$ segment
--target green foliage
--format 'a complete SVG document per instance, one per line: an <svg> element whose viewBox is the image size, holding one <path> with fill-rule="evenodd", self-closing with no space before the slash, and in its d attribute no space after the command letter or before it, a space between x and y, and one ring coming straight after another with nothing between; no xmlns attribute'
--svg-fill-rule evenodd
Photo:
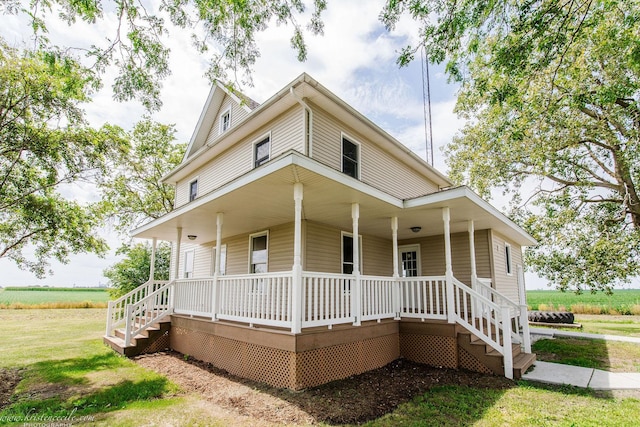
<svg viewBox="0 0 640 427"><path fill-rule="evenodd" d="M186 144L173 144L175 131L173 125L165 125L146 119L137 123L128 136L131 146L130 150L117 159L113 171L98 184L102 194L102 209L105 214L115 219L115 229L126 235L132 229L151 219L156 219L173 210L175 189L170 185L161 183L161 178L181 163Z"/></svg>
<svg viewBox="0 0 640 427"><path fill-rule="evenodd" d="M423 41L430 58L438 62L448 59L447 69L451 77L462 84L457 105L457 112L469 120L462 132L447 148L452 178L459 183L467 183L486 197L492 188L500 188L512 198L512 215L541 243L526 252L527 264L561 289L588 289L608 291L640 273L640 119L640 66L637 41L640 30L640 9L636 0L604 0L584 2L545 0L537 2L514 2L507 0L452 2L440 0L416 0L401 2L389 0L381 17L390 29L404 12L424 20ZM398 61L403 64L412 59L415 48L407 47Z"/></svg>
<svg viewBox="0 0 640 427"><path fill-rule="evenodd" d="M103 275L109 279L113 288L109 290L112 297L117 297L123 295L148 281L149 277L151 254L152 249L150 244L146 243L141 243L133 245L121 247L118 252L125 255L123 259L110 267L104 270ZM160 242L157 246L154 278L157 280L168 280L169 278L171 247L169 243L165 242Z"/></svg>
<svg viewBox="0 0 640 427"><path fill-rule="evenodd" d="M0 8L4 13L23 14L29 18L39 49L46 50L53 49L47 37L47 27L51 20L59 16L70 26L79 20L90 23L96 23L105 18L105 10L114 11L119 22L115 34L107 35L104 44L91 46L86 53L94 62L94 69L101 74L110 66L114 66L119 70L113 86L115 99L123 101L137 99L149 110L159 110L162 104L159 96L162 82L170 73L168 66L170 52L163 42L170 36L167 19L175 26L177 31L192 30L195 49L202 55L209 54L209 76L225 81L232 75L236 81L239 75L243 83L252 84L251 69L259 55L255 37L270 25L290 25L294 28L291 43L300 61L305 61L307 53L301 26L296 19L302 17L309 20L307 28L313 34L323 34L321 14L326 7L326 0L314 0L310 17L306 13L305 3L301 0L276 0L272 1L252 0L213 0L209 1L193 0L161 1L159 13L152 13L151 9L139 3L121 0L103 1L91 1L58 0L30 3L29 7L22 8L10 1Z"/></svg>
<svg viewBox="0 0 640 427"><path fill-rule="evenodd" d="M80 105L87 100L96 82L94 74L68 57L50 52L21 55L0 40L0 258L5 257L15 262L18 267L31 271L38 277L44 277L51 257L65 263L71 253L93 252L101 256L107 249L106 242L94 231L102 225L100 210L95 206L81 204L64 197L61 192L71 184L88 181L108 170L109 161L117 152L126 151L127 144L118 128L106 125L98 130L86 126ZM27 257L24 253L25 248L33 251L33 257Z"/></svg>

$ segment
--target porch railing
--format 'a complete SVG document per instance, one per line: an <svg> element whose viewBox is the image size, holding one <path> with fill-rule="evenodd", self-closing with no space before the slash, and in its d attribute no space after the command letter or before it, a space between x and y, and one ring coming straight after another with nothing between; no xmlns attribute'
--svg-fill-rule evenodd
<svg viewBox="0 0 640 427"><path fill-rule="evenodd" d="M404 317L456 321L505 356L505 373L511 372L511 342L522 328L525 351L530 352L526 308L511 301L482 281L476 281L474 289L453 278L448 281L446 276L399 278L307 272L301 272L299 325L303 328L351 323L357 324L361 321ZM125 326L127 346L135 335L159 319L173 313L243 322L251 325L263 325L294 329L293 314L294 302L293 286L295 279L293 271L199 279L182 279L172 282L149 282L115 301L109 303L107 327L107 336L116 328Z"/></svg>

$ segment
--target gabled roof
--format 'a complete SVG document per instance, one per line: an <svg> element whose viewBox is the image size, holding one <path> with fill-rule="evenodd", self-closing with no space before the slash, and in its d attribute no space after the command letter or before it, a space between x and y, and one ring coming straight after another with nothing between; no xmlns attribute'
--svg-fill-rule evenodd
<svg viewBox="0 0 640 427"><path fill-rule="evenodd" d="M223 84L216 80L210 91L186 151L182 162L184 162L202 147L206 142L208 136L213 126L216 122L218 113L220 109L225 96L228 96L249 113L259 105L256 101L234 89L230 86Z"/></svg>
<svg viewBox="0 0 640 427"><path fill-rule="evenodd" d="M206 140L223 98L217 99L221 92L239 98L218 82L214 85L205 105L199 121L182 163L162 179L165 183L175 183L206 163L241 139L298 103L300 99L306 100L332 113L366 137L382 142L381 147L422 173L442 188L453 186L449 178L426 162L407 147L322 85L305 73L303 73L266 101L253 109L247 109L251 112L218 138L207 144Z"/></svg>

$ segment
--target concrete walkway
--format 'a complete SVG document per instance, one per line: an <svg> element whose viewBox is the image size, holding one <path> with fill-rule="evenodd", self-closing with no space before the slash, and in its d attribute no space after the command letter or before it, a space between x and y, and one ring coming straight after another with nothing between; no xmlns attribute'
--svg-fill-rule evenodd
<svg viewBox="0 0 640 427"><path fill-rule="evenodd" d="M640 390L640 373L615 373L597 369L580 367L548 362L536 361L531 370L523 375L522 379L553 384L564 384L597 390ZM591 334L569 331L560 331L543 328L530 328L530 334L545 337L565 337L595 339L615 341L631 342L640 344L640 338L609 335Z"/></svg>

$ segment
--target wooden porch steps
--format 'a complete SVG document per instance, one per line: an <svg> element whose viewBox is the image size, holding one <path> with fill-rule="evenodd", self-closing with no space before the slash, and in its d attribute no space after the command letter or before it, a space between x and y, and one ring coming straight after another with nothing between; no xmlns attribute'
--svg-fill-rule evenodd
<svg viewBox="0 0 640 427"><path fill-rule="evenodd" d="M495 374L502 376L504 375L504 360L501 354L472 333L462 327L457 326L457 339L458 345L473 356ZM520 344L512 344L513 372L514 379L520 379L527 369L533 365L536 360L536 355L532 353L524 353L521 348Z"/></svg>
<svg viewBox="0 0 640 427"><path fill-rule="evenodd" d="M165 318L144 330L139 334L133 337L129 346L125 345L125 329L115 329L115 336L103 336L103 342L118 353L127 357L132 357L143 353L154 344L160 344L160 340L167 335L171 326L171 322L170 318ZM153 351L159 351L159 348Z"/></svg>

